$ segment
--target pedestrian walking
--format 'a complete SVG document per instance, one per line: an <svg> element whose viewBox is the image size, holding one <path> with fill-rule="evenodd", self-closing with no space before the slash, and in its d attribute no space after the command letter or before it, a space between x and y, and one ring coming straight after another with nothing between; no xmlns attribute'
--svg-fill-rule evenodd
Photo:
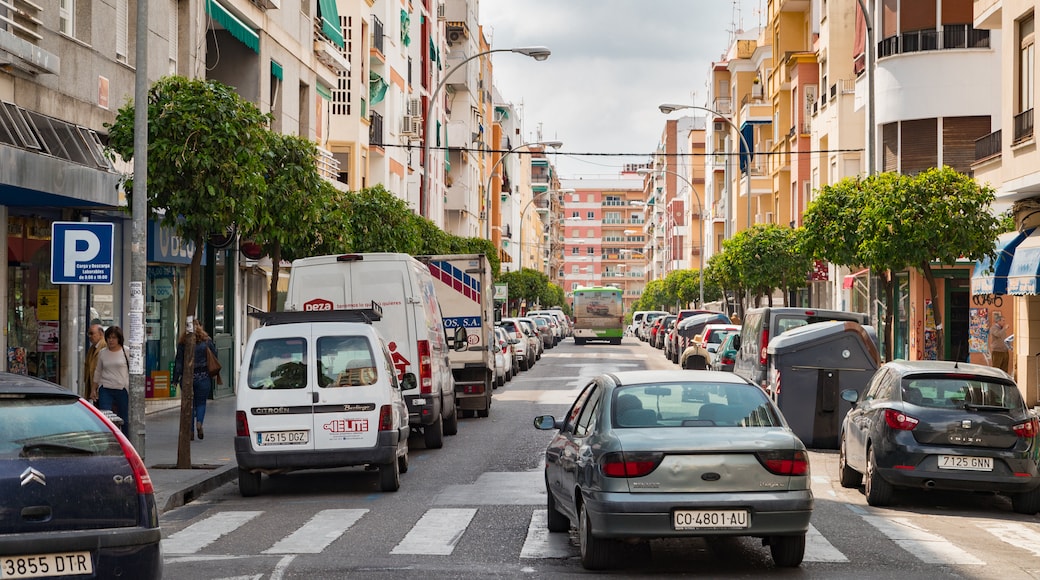
<svg viewBox="0 0 1040 580"><path fill-rule="evenodd" d="M212 392L213 379L210 374L208 360L209 352L216 358L217 352L213 339L208 335L199 321L195 320L193 324L195 341L192 378L193 397L192 428L191 439L194 440L196 431L200 440L204 439L204 431L203 427L207 402ZM185 350L189 334L185 332L179 340L177 346L173 378L173 382L183 388L182 380L184 375L185 357Z"/></svg>
<svg viewBox="0 0 1040 580"><path fill-rule="evenodd" d="M1008 346L1005 341L1007 337L1007 331L1002 314L999 312L993 312L988 341L988 345L991 357L991 362L992 366L1007 372L1009 367L1009 351Z"/></svg>
<svg viewBox="0 0 1040 580"><path fill-rule="evenodd" d="M113 411L122 421L121 429L125 435L129 436L129 366L128 355L124 347L124 336L119 326L111 326L103 332L106 346L98 351L93 378L97 396L97 405L99 409Z"/></svg>
<svg viewBox="0 0 1040 580"><path fill-rule="evenodd" d="M97 366L97 358L101 350L105 348L104 331L103 327L97 323L91 323L88 328L88 345L85 352L83 374L83 390L82 395L96 405L97 401L97 386L93 379L95 370Z"/></svg>

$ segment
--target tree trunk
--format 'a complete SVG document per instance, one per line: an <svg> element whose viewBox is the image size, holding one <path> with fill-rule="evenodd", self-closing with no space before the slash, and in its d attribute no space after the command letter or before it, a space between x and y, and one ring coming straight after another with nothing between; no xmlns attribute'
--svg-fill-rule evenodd
<svg viewBox="0 0 1040 580"><path fill-rule="evenodd" d="M280 244L276 242L273 247L271 252L272 270L271 284L269 291L269 297L268 312L277 312L278 285L280 270L281 253L280 248Z"/></svg>
<svg viewBox="0 0 1040 580"><path fill-rule="evenodd" d="M945 355L944 327L943 320L937 294L937 288L934 274L929 263L923 261L920 267L928 283L932 304L932 309L936 327L937 355L938 360L946 360Z"/></svg>
<svg viewBox="0 0 1040 580"><path fill-rule="evenodd" d="M892 360L894 355L895 327L894 321L895 315L892 305L895 304L894 290L895 284L891 271L882 273L880 278L886 301L885 320L885 330L884 334L885 342L885 346L883 356L886 361ZM868 314L871 307L868 306Z"/></svg>
<svg viewBox="0 0 1040 580"><path fill-rule="evenodd" d="M195 337L193 332L186 336L183 355L180 416L178 437L177 456L177 469L192 469L190 438L193 427L192 423L193 401L193 380ZM185 309L185 324L187 316L194 316L197 311L199 291L201 279L201 261L205 250L203 237L199 235L193 240L195 249L189 268L188 277L188 293Z"/></svg>

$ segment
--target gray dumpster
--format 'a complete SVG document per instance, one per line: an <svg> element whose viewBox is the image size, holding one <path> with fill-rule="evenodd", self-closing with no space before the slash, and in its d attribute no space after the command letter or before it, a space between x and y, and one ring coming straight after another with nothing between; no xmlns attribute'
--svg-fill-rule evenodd
<svg viewBox="0 0 1040 580"><path fill-rule="evenodd" d="M855 322L832 321L811 324L787 331L771 340L767 348L769 363L767 377L767 387L790 426L807 447L837 449L839 444L840 425L851 404L838 397L841 390L853 389L860 393L868 383L880 364L876 332L873 328Z"/></svg>

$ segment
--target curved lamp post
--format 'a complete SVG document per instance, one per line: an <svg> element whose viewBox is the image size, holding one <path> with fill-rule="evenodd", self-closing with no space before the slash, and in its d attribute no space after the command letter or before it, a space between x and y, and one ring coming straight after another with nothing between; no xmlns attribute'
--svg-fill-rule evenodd
<svg viewBox="0 0 1040 580"><path fill-rule="evenodd" d="M563 146L561 141L539 141L537 142L524 143L510 149L506 152L502 154L492 167L489 173L484 190L485 194L485 209L486 213L485 220L485 238L491 240L491 214L490 214L492 202L491 183L497 169L508 155L526 147L539 145L558 149Z"/></svg>
<svg viewBox="0 0 1040 580"><path fill-rule="evenodd" d="M747 202L747 228L750 229L752 224L751 211L752 207L751 194L751 179L750 164L753 153L752 149L738 127L730 117L712 109L705 107L692 105L674 104L660 104L659 109L662 113L667 114L678 110L689 109L698 110L706 112L721 118L729 124L737 134L748 153L749 157L748 164L748 172L746 188Z"/></svg>
<svg viewBox="0 0 1040 580"><path fill-rule="evenodd" d="M431 113L438 95L452 74L468 62L485 55L498 52L511 52L526 55L538 61L545 61L552 52L544 46L535 46L527 47L488 50L476 53L462 60L447 71L429 97L425 111L423 143L423 185L420 191L420 216L429 218L429 205L431 181L430 177L432 166L430 162L431 138L433 131L433 121Z"/></svg>
<svg viewBox="0 0 1040 580"><path fill-rule="evenodd" d="M703 308L704 300L704 243L703 239L704 235L704 210L701 198L694 185L688 178L676 172L663 169L642 168L637 170L638 175L646 175L656 173L665 173L673 175L683 180L690 188L696 199L698 204L699 226L700 231L699 250L699 302L698 307Z"/></svg>

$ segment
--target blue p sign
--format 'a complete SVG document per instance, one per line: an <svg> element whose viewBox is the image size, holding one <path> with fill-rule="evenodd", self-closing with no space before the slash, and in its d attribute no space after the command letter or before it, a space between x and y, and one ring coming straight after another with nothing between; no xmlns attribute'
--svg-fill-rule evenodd
<svg viewBox="0 0 1040 580"><path fill-rule="evenodd" d="M51 278L53 284L112 284L114 225L110 223L70 222L53 222L52 227L51 252Z"/></svg>

